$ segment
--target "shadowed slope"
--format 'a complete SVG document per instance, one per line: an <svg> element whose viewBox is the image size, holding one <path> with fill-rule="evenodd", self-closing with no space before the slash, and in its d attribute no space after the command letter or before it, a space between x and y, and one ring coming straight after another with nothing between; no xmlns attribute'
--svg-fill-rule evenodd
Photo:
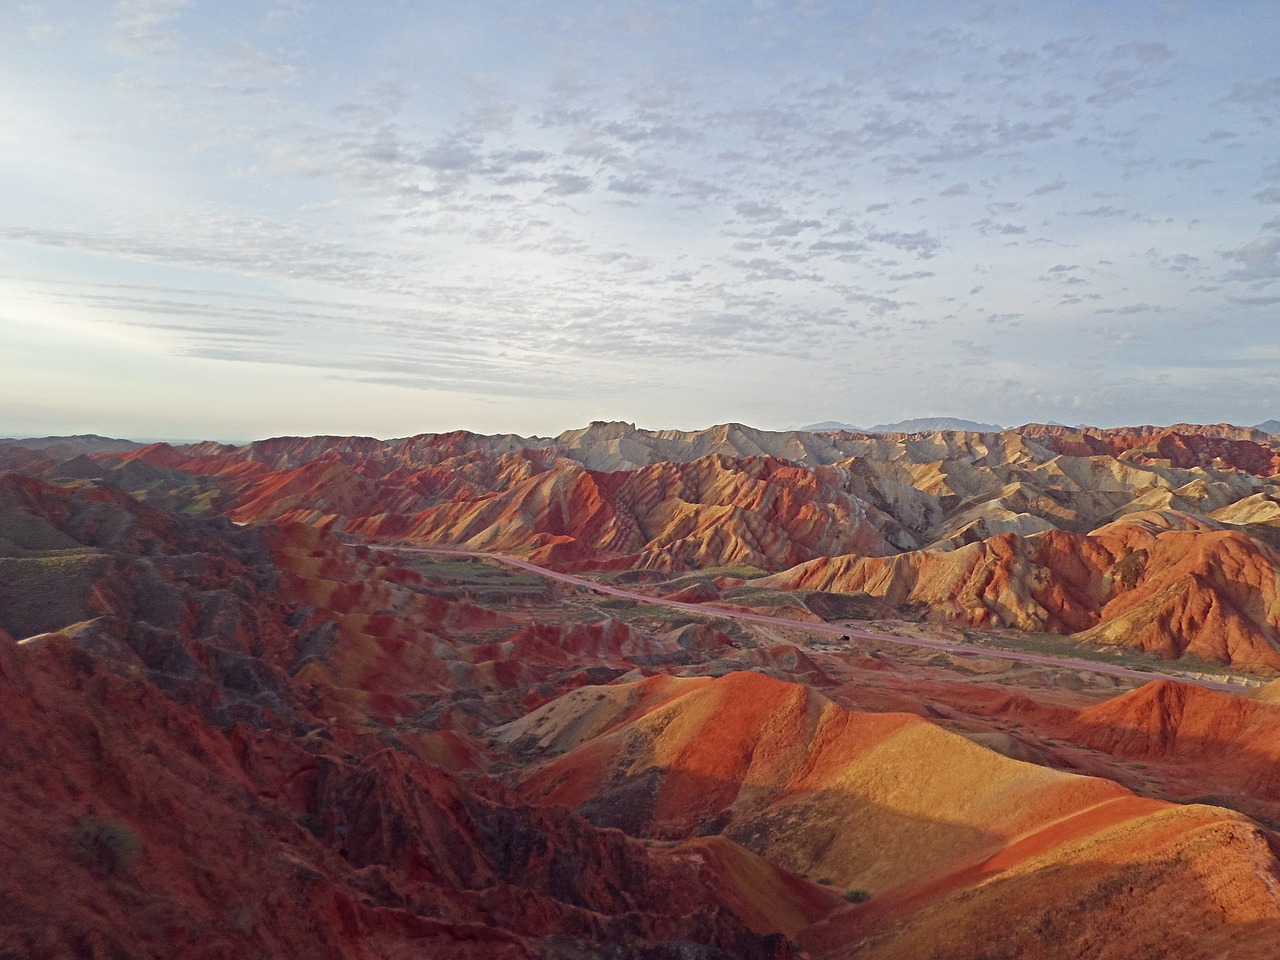
<svg viewBox="0 0 1280 960"><path fill-rule="evenodd" d="M528 806L490 782L469 785L404 749L388 748L398 737L315 717L299 702L292 726L212 728L197 709L167 697L126 665L88 652L60 633L17 644L0 633L0 787L7 801L0 832L0 951L31 957L309 957L369 960L427 955L454 960L565 957L611 949L639 958L685 957L782 959L790 954L780 932L792 933L829 911L833 897L723 840L661 849L591 825L565 808Z"/></svg>
<svg viewBox="0 0 1280 960"><path fill-rule="evenodd" d="M801 935L814 955L832 957L1125 956L1155 956L1170 936L1202 958L1229 944L1246 944L1261 930L1280 931L1280 867L1259 828L1237 813L1212 807L1181 808L1139 797L1108 781L1067 775L1005 758L910 715L849 713L809 690L749 673L714 680L658 681L578 691L500 730L498 739L525 751L555 753L523 781L526 796L574 804L596 822L612 823L639 835L678 836L710 829L722 832L776 862L876 894L867 905L846 907ZM1268 956L1260 946L1239 956Z"/></svg>
<svg viewBox="0 0 1280 960"><path fill-rule="evenodd" d="M790 868L877 890L902 882L919 870L920 857L937 862L968 855L1076 809L1131 795L1107 781L1076 777L1009 760L911 715L851 713L807 688L751 673L737 673L713 680L701 678L574 693L570 701L553 703L500 730L500 739L526 751L568 749L564 755L545 761L524 779L523 792L539 800L575 805L595 821L642 835L676 837L713 829Z"/></svg>

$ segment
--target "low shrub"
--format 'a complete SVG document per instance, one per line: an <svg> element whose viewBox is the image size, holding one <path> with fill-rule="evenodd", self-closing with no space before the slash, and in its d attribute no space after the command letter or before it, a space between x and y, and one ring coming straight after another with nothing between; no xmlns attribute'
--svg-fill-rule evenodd
<svg viewBox="0 0 1280 960"><path fill-rule="evenodd" d="M82 865L109 875L127 870L138 860L142 850L141 840L135 831L126 825L115 821L101 819L92 815L87 815L79 820L69 835L69 840L73 856Z"/></svg>

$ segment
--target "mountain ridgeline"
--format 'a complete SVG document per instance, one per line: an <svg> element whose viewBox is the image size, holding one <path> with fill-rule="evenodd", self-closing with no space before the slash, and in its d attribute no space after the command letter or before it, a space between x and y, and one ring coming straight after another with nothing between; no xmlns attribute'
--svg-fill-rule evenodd
<svg viewBox="0 0 1280 960"><path fill-rule="evenodd" d="M505 553L568 571L652 571L657 575L730 570L772 590L842 593L887 615L965 626L1070 634L1092 644L1131 646L1168 658L1186 656L1248 668L1280 669L1280 600L1275 589L1280 522L1280 440L1258 430L1227 425L1084 429L1038 424L1007 431L892 434L768 432L732 423L694 432L641 430L625 423L597 423L549 439L450 433L383 441L366 438L280 438L234 447L206 443L180 449L161 445L94 461L121 476L145 468L176 479L169 487L152 475L140 489L173 499L175 484L242 523L301 522L371 541L396 541Z"/></svg>
<svg viewBox="0 0 1280 960"><path fill-rule="evenodd" d="M388 441L348 437L276 438L246 445L102 446L98 437L0 445L0 782L7 808L0 825L0 957L85 958L579 960L584 958L818 960L1185 957L1272 960L1280 933L1280 699L1277 590L1280 439L1230 426L1079 430L1050 425L981 432L768 432L730 424L690 433L599 422L549 439L450 433ZM1250 695L1104 667L1136 657L1252 675ZM988 637L1049 646L1054 657L1015 657ZM560 572L484 560L476 551L501 552ZM881 631L817 620L880 620Z"/></svg>

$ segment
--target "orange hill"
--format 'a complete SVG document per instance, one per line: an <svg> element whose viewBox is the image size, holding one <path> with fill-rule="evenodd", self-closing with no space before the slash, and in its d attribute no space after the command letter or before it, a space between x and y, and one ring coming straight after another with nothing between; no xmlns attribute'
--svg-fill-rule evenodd
<svg viewBox="0 0 1280 960"><path fill-rule="evenodd" d="M1196 955L1268 956L1259 934L1280 932L1280 866L1260 828L1237 813L1210 807L1180 807L1141 798L1108 781L1064 774L1005 758L910 715L849 713L807 688L741 672L718 679L667 680L579 691L499 730L498 741L545 760L524 777L522 790L531 800L572 804L594 821L640 836L676 837L709 831L726 835L765 858L843 888L864 887L876 895L864 906L850 906L800 935L816 956L843 957L989 956L997 943L1025 956L1153 956L1168 941L1202 946ZM1164 904L1177 911L1172 926Z"/></svg>
<svg viewBox="0 0 1280 960"><path fill-rule="evenodd" d="M1086 535L1052 531L1027 537L1005 534L951 551L923 551L882 558L850 557L820 558L753 583L764 588L832 591L867 595L899 609L925 606L931 619L975 626L1007 626L1026 630L1073 633L1086 642L1134 646L1172 659L1188 654L1212 662L1280 670L1280 590L1277 579L1280 554L1240 532L1205 529L1189 518L1176 524L1177 516L1137 514Z"/></svg>

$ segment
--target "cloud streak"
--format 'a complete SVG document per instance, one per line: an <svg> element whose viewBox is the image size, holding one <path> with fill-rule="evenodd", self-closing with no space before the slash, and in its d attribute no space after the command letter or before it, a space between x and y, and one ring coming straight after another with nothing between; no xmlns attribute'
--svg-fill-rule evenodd
<svg viewBox="0 0 1280 960"><path fill-rule="evenodd" d="M476 17L404 8L375 21L335 4L283 5L254 15L171 0L121 0L73 30L29 44L0 40L16 90L45 108L11 123L6 175L16 188L0 209L0 250L43 280L22 287L21 311L34 328L42 311L68 311L177 355L229 365L287 364L323 377L455 393L462 412L472 396L586 398L612 392L656 424L683 409L698 423L732 407L743 383L761 384L765 424L947 413L976 366L1000 366L1008 382L1065 381L1086 363L1122 376L1073 333L1092 316L1142 323L1153 365L1183 369L1193 318L1251 343L1280 269L1270 205L1280 202L1271 138L1280 98L1269 49L1241 57L1216 9L1192 3L1183 15L1118 21L1105 38L1077 33L1059 11L965 3L947 13L865 15L836 6L695 9L670 18L640 4L492 6ZM1075 418L1075 407L1037 408L1032 397L1075 397L1070 387L1009 393L1017 414L990 388L967 414L997 420ZM1100 419L1149 420L1134 392L1112 391L1092 409ZM829 391L807 398L765 372L774 361ZM1188 419L1240 418L1226 411L1177 414ZM911 373L944 370L921 387ZM89 91L81 104L59 93ZM126 196L111 183L140 185Z"/></svg>

